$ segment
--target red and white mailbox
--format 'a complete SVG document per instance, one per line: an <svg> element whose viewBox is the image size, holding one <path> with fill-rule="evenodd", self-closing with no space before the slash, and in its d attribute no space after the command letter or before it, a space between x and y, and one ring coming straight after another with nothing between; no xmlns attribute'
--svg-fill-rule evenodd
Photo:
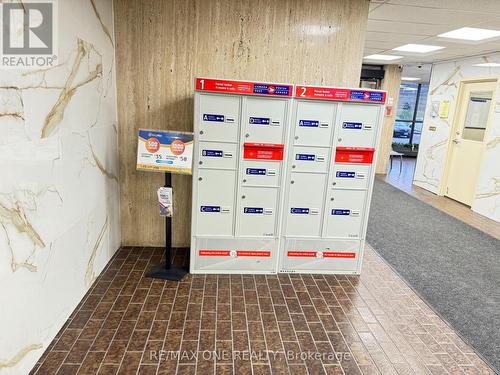
<svg viewBox="0 0 500 375"><path fill-rule="evenodd" d="M375 171L375 162L380 135L386 97L385 91L297 85L294 94L291 127L285 152L288 156L286 177L284 182L285 200L282 219L283 223L279 267L279 272L356 274L360 272Z"/></svg>

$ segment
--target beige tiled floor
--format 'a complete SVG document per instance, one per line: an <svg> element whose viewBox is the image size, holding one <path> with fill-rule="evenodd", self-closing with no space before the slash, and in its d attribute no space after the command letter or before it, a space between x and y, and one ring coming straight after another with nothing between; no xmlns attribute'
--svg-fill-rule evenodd
<svg viewBox="0 0 500 375"><path fill-rule="evenodd" d="M162 249L124 248L120 250L68 321L32 372L38 374L236 374L383 374L492 374L490 370L468 346L368 247L361 276L337 276L285 274L267 276L239 275L189 275L180 283L159 281L143 277L144 271L161 259ZM184 262L180 251L177 262Z"/></svg>

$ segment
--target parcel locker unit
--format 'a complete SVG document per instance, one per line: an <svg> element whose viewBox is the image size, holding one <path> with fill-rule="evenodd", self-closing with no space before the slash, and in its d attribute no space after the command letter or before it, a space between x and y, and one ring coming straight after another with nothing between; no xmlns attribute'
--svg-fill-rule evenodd
<svg viewBox="0 0 500 375"><path fill-rule="evenodd" d="M374 164L380 133L386 95L384 91L304 86L296 86L294 97L288 149L287 171L285 181L282 239L280 245L279 272L356 274L360 271L375 169Z"/></svg>
<svg viewBox="0 0 500 375"><path fill-rule="evenodd" d="M293 86L285 84L276 84L197 78L196 83L194 119L195 144L193 174L191 258L190 271L194 273L276 273L278 260L283 200L283 190L285 142L288 137Z"/></svg>

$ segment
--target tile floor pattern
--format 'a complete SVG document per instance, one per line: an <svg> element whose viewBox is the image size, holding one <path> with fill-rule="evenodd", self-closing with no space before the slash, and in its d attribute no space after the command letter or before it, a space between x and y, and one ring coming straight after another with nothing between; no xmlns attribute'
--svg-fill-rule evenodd
<svg viewBox="0 0 500 375"><path fill-rule="evenodd" d="M44 354L31 374L50 374L204 374L291 374L489 374L493 373L479 358L384 262L373 250L367 247L362 276L338 276L287 274L273 275L189 275L180 283L143 278L144 271L161 259L162 250L147 248L121 248ZM214 352L219 358L209 358Z"/></svg>

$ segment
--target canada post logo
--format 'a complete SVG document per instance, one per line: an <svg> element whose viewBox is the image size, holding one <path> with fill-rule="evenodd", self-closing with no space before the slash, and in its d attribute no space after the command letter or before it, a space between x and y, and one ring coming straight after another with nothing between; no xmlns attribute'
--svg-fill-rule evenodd
<svg viewBox="0 0 500 375"><path fill-rule="evenodd" d="M52 67L56 65L57 53L56 29L57 23L57 5L56 1L34 1L30 2L23 2L1 3L0 8L2 27L1 44L1 67L7 69L27 69Z"/></svg>

